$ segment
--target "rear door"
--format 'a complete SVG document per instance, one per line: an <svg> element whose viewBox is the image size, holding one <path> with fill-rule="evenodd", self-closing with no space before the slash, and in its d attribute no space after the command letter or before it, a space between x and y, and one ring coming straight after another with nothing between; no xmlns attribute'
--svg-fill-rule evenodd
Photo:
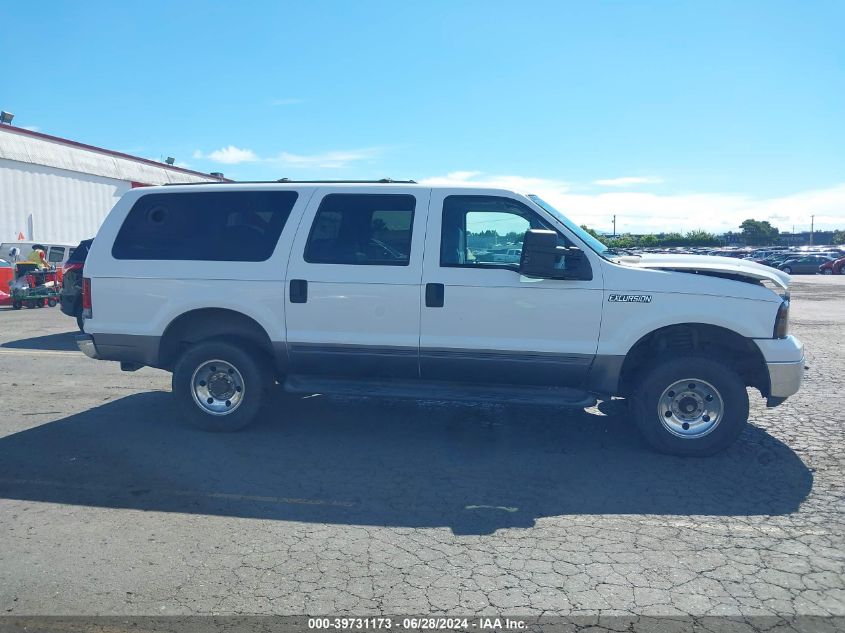
<svg viewBox="0 0 845 633"><path fill-rule="evenodd" d="M420 283L430 189L390 186L374 188L325 187L316 192L300 223L291 254L287 273L286 326L290 373L333 376L415 378L419 376Z"/></svg>

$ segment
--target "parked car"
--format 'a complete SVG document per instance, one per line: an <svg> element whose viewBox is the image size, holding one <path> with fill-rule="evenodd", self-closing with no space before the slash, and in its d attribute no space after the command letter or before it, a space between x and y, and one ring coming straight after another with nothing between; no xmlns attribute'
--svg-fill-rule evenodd
<svg viewBox="0 0 845 633"><path fill-rule="evenodd" d="M772 256L767 258L766 258L759 262L760 264L771 267L776 268L786 259L780 256Z"/></svg>
<svg viewBox="0 0 845 633"><path fill-rule="evenodd" d="M776 268L785 261L789 259L794 259L799 258L805 255L784 252L780 253L774 254L767 258L763 263L768 266Z"/></svg>
<svg viewBox="0 0 845 633"><path fill-rule="evenodd" d="M537 196L504 189L432 187L409 183L286 183L185 185L134 189L123 196L101 226L86 261L83 288L84 333L77 336L79 348L91 358L119 361L124 371L152 365L172 372L172 391L182 419L206 430L233 431L256 419L275 380L289 392L517 402L581 408L612 396L625 396L642 435L657 450L684 455L709 455L730 445L745 428L749 412L748 385L775 407L801 387L804 363L803 344L788 333L788 274L738 259L679 254L618 256ZM522 233L520 262L483 263L468 257L468 243L491 231L500 237ZM782 295L759 282L767 281L784 291Z"/></svg>
<svg viewBox="0 0 845 633"><path fill-rule="evenodd" d="M63 274L60 298L60 308L63 313L76 319L79 329L83 331L82 306L82 282L84 271L84 265L93 239L81 241L63 267Z"/></svg>
<svg viewBox="0 0 845 633"><path fill-rule="evenodd" d="M517 248L510 248L499 251L493 251L493 261L499 263L519 263L521 256L521 249Z"/></svg>
<svg viewBox="0 0 845 633"><path fill-rule="evenodd" d="M0 257L12 261L9 252L14 248L18 248L18 253L17 260L21 261L26 260L30 256L33 246L43 246L46 256L47 262L58 269L62 267L63 265L73 253L74 248L74 244L63 243L39 242L31 241L15 241L0 244Z"/></svg>
<svg viewBox="0 0 845 633"><path fill-rule="evenodd" d="M826 261L818 267L818 272L821 274L845 274L845 257L841 257L838 259Z"/></svg>
<svg viewBox="0 0 845 633"><path fill-rule="evenodd" d="M14 278L14 269L11 263L3 259L0 259L0 305L10 305L11 302L10 297L10 284Z"/></svg>
<svg viewBox="0 0 845 633"><path fill-rule="evenodd" d="M788 274L815 274L819 271L819 266L831 260L828 257L815 255L804 255L806 256L788 259L782 262L778 267L778 269Z"/></svg>

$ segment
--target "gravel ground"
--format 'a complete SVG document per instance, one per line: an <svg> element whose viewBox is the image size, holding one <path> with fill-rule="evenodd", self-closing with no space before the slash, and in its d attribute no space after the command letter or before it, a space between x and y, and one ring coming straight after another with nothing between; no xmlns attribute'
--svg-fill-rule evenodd
<svg viewBox="0 0 845 633"><path fill-rule="evenodd" d="M373 614L488 613L492 614L845 615L845 526L843 522L845 326L845 277L798 277L793 287L792 328L806 344L809 368L802 392L771 411L753 391L751 424L736 446L712 459L683 459L653 454L641 443L618 400L578 413L540 408L276 396L274 415L242 433L222 437L182 428L171 408L168 373L149 369L123 374L115 364L91 361L73 350L73 321L54 309L0 312L0 614Z"/></svg>

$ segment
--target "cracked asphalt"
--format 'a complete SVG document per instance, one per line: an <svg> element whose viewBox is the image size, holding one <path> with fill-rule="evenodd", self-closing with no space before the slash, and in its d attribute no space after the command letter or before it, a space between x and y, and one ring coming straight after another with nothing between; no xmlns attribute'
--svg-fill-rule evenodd
<svg viewBox="0 0 845 633"><path fill-rule="evenodd" d="M623 401L609 401L587 411L275 395L273 412L253 428L234 435L209 435L180 426L169 398L169 375L153 369L122 374L116 364L91 361L73 350L73 321L54 309L0 312L0 615L324 614L675 615L845 615L845 460L843 376L845 372L845 277L796 277L792 290L792 331L805 341L809 368L802 392L772 410L752 391L751 425L733 448L711 459L682 459L650 453L628 421Z"/></svg>

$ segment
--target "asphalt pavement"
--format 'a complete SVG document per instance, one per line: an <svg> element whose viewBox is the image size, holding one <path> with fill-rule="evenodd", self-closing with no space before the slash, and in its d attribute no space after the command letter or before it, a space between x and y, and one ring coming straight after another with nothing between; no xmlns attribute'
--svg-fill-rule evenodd
<svg viewBox="0 0 845 633"><path fill-rule="evenodd" d="M151 368L124 374L116 364L90 360L74 349L74 321L53 308L0 312L0 614L320 614L719 615L845 615L845 394L845 277L797 277L792 290L792 331L806 342L808 371L802 392L773 410L752 390L751 426L728 452L707 459L684 459L651 453L628 420L624 401L614 400L585 411L548 408L275 394L272 407L258 424L237 434L209 435L181 425L171 401L169 374Z"/></svg>

